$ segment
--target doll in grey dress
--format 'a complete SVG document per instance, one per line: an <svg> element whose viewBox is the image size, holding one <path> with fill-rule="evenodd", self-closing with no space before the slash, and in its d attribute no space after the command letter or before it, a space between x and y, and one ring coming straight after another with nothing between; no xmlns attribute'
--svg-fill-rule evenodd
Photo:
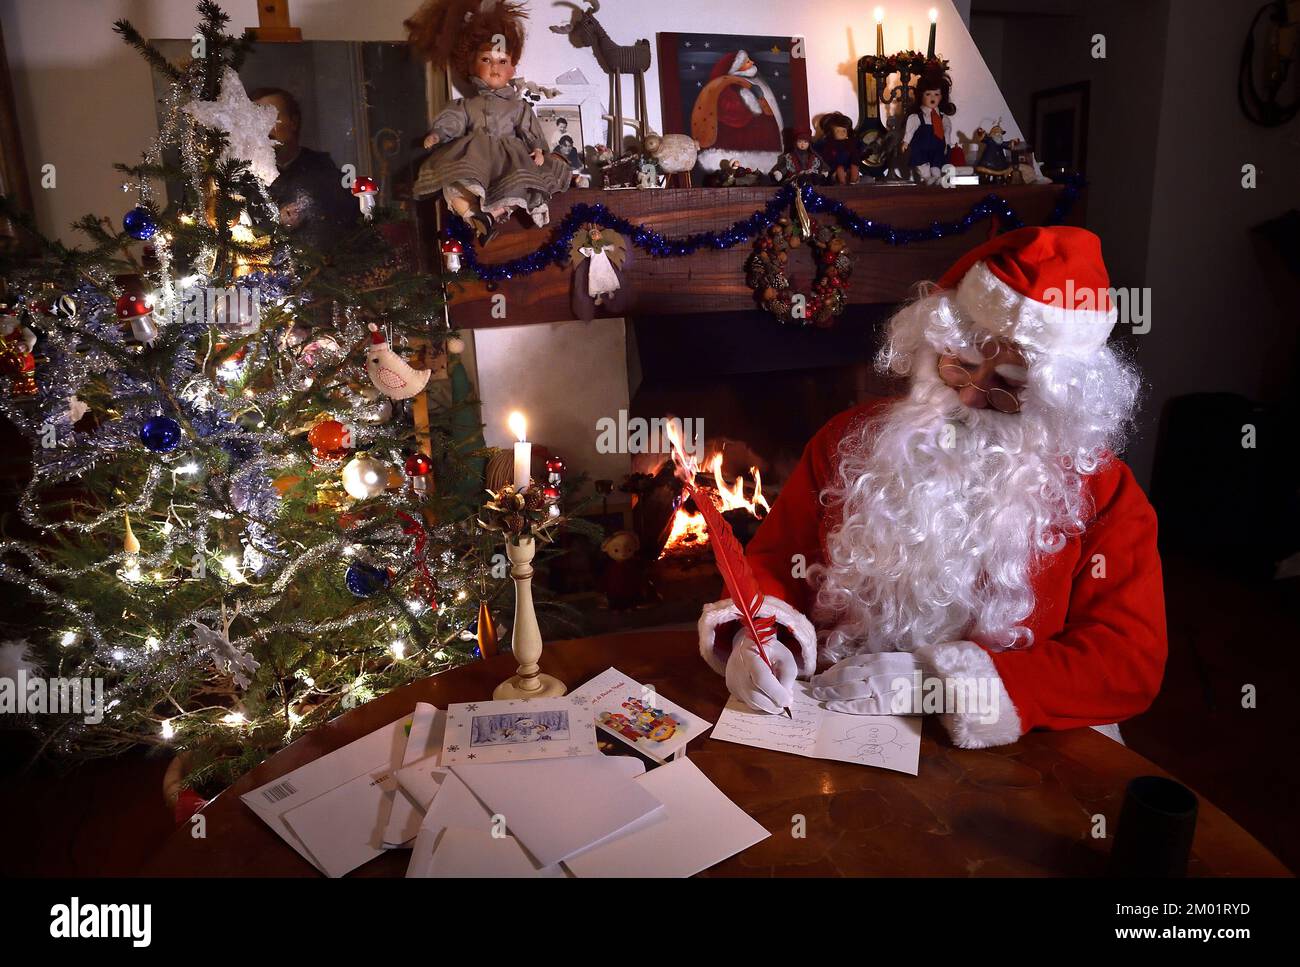
<svg viewBox="0 0 1300 967"><path fill-rule="evenodd" d="M435 69L450 66L454 74L472 84L474 95L456 100L437 116L423 145L433 150L422 165L413 190L418 199L441 191L451 211L472 224L481 242L490 239L502 219L515 209L524 209L539 227L549 222L548 198L568 187L573 177L569 162L548 150L547 140L529 101L521 96L511 82L524 43L522 5L504 0L429 0L406 24L412 46L426 56Z"/></svg>

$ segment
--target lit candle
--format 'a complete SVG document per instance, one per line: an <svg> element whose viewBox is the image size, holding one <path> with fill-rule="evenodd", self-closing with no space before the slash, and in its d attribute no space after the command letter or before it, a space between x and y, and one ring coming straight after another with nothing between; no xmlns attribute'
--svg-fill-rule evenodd
<svg viewBox="0 0 1300 967"><path fill-rule="evenodd" d="M518 440L514 445L514 484L517 489L522 489L528 486L531 479L531 443L526 441L526 419L521 412L516 411L509 414L508 425Z"/></svg>
<svg viewBox="0 0 1300 967"><path fill-rule="evenodd" d="M876 26L876 35L877 57L883 57L885 52L884 50L883 29L884 8L877 5L874 9L874 15Z"/></svg>
<svg viewBox="0 0 1300 967"><path fill-rule="evenodd" d="M937 9L931 8L929 11L930 24L927 57L931 58L935 57L936 28L937 20Z"/></svg>

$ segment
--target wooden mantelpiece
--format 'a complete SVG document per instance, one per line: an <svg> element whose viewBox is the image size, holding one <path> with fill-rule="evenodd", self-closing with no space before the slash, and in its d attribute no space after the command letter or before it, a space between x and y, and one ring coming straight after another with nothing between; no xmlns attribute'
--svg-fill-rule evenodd
<svg viewBox="0 0 1300 967"><path fill-rule="evenodd" d="M625 277L634 294L633 308L625 315L653 315L747 310L756 307L753 295L745 283L744 265L753 248L748 242L726 250L702 250L682 258L653 258L637 248ZM559 222L575 203L604 204L613 214L671 236L721 229L765 207L777 188L703 188L609 191L573 189L551 199L552 225ZM822 193L840 200L861 215L902 228L922 228L934 222L958 219L992 191L1005 199L1027 225L1044 224L1064 189L1058 185L951 188L888 188L869 186L821 188ZM984 220L965 233L903 246L848 237L854 264L849 297L852 303L896 303L908 298L916 281L938 278L960 255L989 237L989 223ZM457 282L451 286L450 321L458 329L571 320L571 268L552 266L531 275L501 282L494 294L478 281ZM550 240L552 228L524 228L517 216L479 255L486 264L518 258ZM804 253L793 257L795 284L806 289L812 278L811 258ZM504 294L504 318L492 317L492 297ZM1068 221L1077 225L1082 217L1082 198L1071 211ZM439 255L430 252L430 265L439 265Z"/></svg>

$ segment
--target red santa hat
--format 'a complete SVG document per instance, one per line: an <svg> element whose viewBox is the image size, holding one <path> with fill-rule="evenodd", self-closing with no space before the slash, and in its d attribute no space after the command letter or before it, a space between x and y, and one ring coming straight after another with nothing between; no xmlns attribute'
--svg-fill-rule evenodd
<svg viewBox="0 0 1300 967"><path fill-rule="evenodd" d="M941 277L938 288L953 291L959 307L975 326L1009 339L1030 350L1052 355L1087 358L1104 346L1118 315L1110 297L1110 280L1102 258L1100 239L1093 233L1078 227L1025 227L998 236L967 253Z"/></svg>

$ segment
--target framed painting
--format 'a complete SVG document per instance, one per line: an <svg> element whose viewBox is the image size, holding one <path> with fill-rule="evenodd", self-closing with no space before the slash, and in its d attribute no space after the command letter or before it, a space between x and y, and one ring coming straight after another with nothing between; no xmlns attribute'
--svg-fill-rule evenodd
<svg viewBox="0 0 1300 967"><path fill-rule="evenodd" d="M697 172L717 171L720 160L730 159L763 172L770 170L783 148L785 132L809 124L805 41L801 37L696 33L661 33L656 35L664 133L689 133L701 144Z"/></svg>

